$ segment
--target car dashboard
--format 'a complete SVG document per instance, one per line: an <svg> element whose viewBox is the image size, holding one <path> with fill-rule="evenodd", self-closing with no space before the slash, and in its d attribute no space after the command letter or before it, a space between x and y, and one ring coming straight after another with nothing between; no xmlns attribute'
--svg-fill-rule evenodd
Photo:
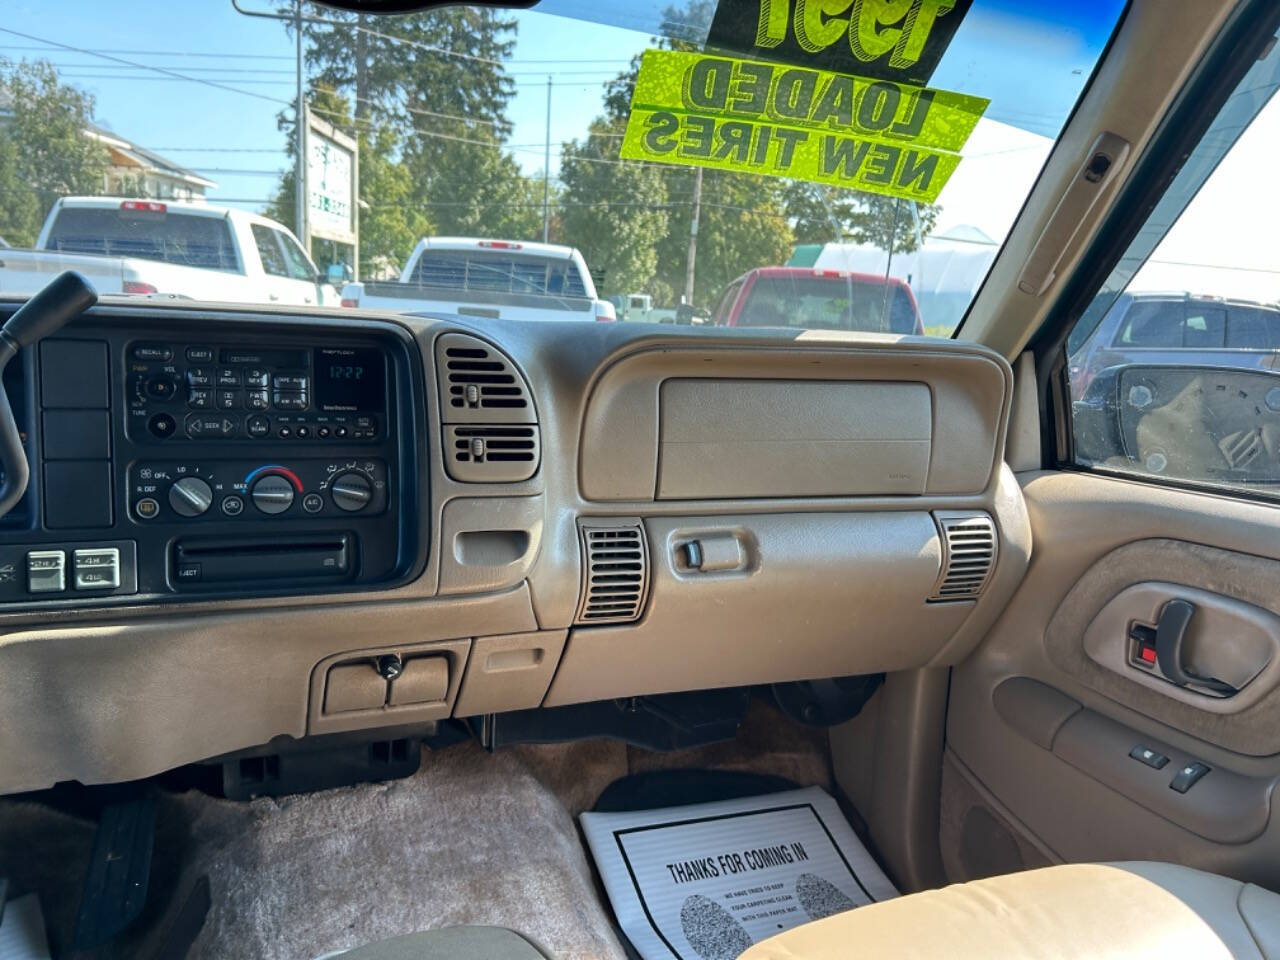
<svg viewBox="0 0 1280 960"><path fill-rule="evenodd" d="M1013 376L1005 360L978 345L907 337L688 329L635 324L524 323L275 310L130 306L104 303L21 355L5 382L33 469L28 493L0 528L0 792L40 789L61 781L120 782L288 738L402 727L633 696L887 671L958 662L984 634L1026 571L1031 535L1021 495L1003 461Z"/></svg>

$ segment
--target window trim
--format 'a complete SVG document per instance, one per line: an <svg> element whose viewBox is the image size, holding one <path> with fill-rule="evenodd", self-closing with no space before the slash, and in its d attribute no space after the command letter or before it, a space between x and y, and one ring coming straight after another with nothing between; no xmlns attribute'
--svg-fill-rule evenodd
<svg viewBox="0 0 1280 960"><path fill-rule="evenodd" d="M1096 474L1142 483L1266 503L1280 503L1280 491L1270 494L1246 488L1137 474L1076 462L1066 344L1072 329L1125 252L1243 78L1280 30L1280 5L1270 0L1247 0L1236 9L1186 83L1133 168L1099 230L1047 318L1028 344L1035 360L1037 395L1041 421L1041 465L1047 469ZM1222 348L1222 352L1234 351L1247 348Z"/></svg>

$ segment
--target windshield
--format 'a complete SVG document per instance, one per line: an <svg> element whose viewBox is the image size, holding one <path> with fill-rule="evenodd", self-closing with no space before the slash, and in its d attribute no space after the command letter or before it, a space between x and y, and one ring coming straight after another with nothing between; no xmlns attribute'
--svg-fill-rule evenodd
<svg viewBox="0 0 1280 960"><path fill-rule="evenodd" d="M505 318L832 329L952 335L966 313L1123 12L1124 0L604 0L544 0L528 11L459 6L397 16L358 15L299 0L133 4L129 16L93 0L8 7L0 29L0 297L31 294L59 267L78 269L105 295L154 294L275 306L319 303L362 314L372 311Z"/></svg>

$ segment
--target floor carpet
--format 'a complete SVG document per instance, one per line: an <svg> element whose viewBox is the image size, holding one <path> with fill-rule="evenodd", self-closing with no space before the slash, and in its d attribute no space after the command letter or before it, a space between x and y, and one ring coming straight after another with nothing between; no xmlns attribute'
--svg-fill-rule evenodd
<svg viewBox="0 0 1280 960"><path fill-rule="evenodd" d="M155 878L167 900L150 919L148 936L123 946L119 956L151 956L158 934L200 876L209 878L212 907L188 960L310 960L325 953L415 931L456 924L493 924L518 930L559 960L621 960L624 956L577 832L576 818L612 780L629 773L662 768L706 767L780 774L805 785L831 786L825 734L798 727L767 706L755 705L735 742L658 755L610 741L508 748L490 756L472 743L425 754L420 772L403 780L244 803L216 799L195 791L161 795ZM39 890L54 941L66 945L93 826L33 804L0 804L0 871L13 864L14 890Z"/></svg>

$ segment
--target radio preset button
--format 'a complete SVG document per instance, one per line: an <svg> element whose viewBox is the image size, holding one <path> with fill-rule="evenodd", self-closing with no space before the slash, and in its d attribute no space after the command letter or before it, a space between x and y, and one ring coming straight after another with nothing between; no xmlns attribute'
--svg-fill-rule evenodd
<svg viewBox="0 0 1280 960"><path fill-rule="evenodd" d="M240 391L236 390L219 390L217 393L217 408L223 410L233 410L242 407L242 399Z"/></svg>
<svg viewBox="0 0 1280 960"><path fill-rule="evenodd" d="M211 387L213 384L213 378L207 368L197 367L190 367L186 372L186 377L188 385L192 387Z"/></svg>
<svg viewBox="0 0 1280 960"><path fill-rule="evenodd" d="M219 368L217 375L217 387L224 388L239 387L242 383L240 371L234 368Z"/></svg>
<svg viewBox="0 0 1280 960"><path fill-rule="evenodd" d="M248 409L255 410L267 410L269 407L269 397L268 392L264 389L253 389L246 392L245 397L245 405Z"/></svg>
<svg viewBox="0 0 1280 960"><path fill-rule="evenodd" d="M250 368L245 370L243 374L244 386L248 388L267 388L269 385L269 375L268 371L258 368Z"/></svg>
<svg viewBox="0 0 1280 960"><path fill-rule="evenodd" d="M213 409L213 392L207 388L189 388L188 393L188 406L193 409L202 410Z"/></svg>
<svg viewBox="0 0 1280 960"><path fill-rule="evenodd" d="M279 514L288 510L293 504L295 493L293 486L287 479L278 475L269 475L261 478L253 485L250 494L255 506L262 512L268 514Z"/></svg>

